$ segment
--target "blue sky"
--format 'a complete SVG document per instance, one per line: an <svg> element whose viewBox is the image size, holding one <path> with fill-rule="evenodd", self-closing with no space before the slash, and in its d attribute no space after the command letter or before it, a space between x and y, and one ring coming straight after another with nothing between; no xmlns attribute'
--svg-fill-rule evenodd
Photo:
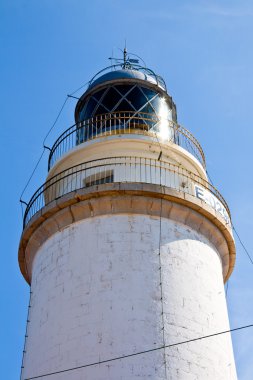
<svg viewBox="0 0 253 380"><path fill-rule="evenodd" d="M2 175L1 198L2 202L1 235L1 307L0 321L2 342L1 349L1 377L7 379L18 379L24 338L29 289L19 272L17 261L17 252L22 223L19 201L20 194L42 150L42 142L53 122L66 96L88 80L98 71L109 64L108 56L120 54L119 48L123 48L125 39L129 50L141 56L148 66L164 77L169 91L177 105L179 123L191 131L200 142L206 154L208 171L214 183L222 193L230 206L234 224L246 246L253 256L252 229L253 206L252 201L253 178L252 174L253 108L253 3L249 1L191 1L95 0L91 2L79 0L2 0L0 4L1 95L0 132ZM253 298L252 293L253 267L237 241L237 264L228 286L228 305L231 327L253 323ZM253 347L253 329L232 334L239 380L251 380L253 371L252 355ZM56 137L73 122L74 100L69 100L55 128L46 142L50 146ZM24 196L26 201L46 177L46 157L42 161Z"/></svg>

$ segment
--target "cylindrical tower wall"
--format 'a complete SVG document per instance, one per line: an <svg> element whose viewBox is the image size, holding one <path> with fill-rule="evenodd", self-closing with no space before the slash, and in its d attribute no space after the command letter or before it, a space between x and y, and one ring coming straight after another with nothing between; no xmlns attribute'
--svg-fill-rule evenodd
<svg viewBox="0 0 253 380"><path fill-rule="evenodd" d="M217 248L190 220L184 224L175 220L172 215L168 218L130 213L92 217L70 224L47 239L38 250L33 261L32 272L30 321L22 379L64 370L157 348L155 351L74 370L54 375L55 380L86 379L92 380L167 379L175 380L202 379L236 379L230 334L219 336L164 349L160 347L229 329L222 275L222 262Z"/></svg>
<svg viewBox="0 0 253 380"><path fill-rule="evenodd" d="M203 149L191 133L177 124L176 105L167 93L164 81L149 69L138 67L132 69L130 62L119 70L111 71L91 82L87 90L77 103L75 117L77 123L60 135L50 151L47 180L34 194L27 206L24 217L24 228L19 249L19 261L22 274L31 285L31 300L21 375L21 380L48 378L53 374L55 380L127 380L131 379L174 380L237 380L230 334L225 334L198 340L194 339L228 330L229 326L223 285L233 270L235 259L235 247L231 229L230 214L226 202L214 186L208 182Z"/></svg>

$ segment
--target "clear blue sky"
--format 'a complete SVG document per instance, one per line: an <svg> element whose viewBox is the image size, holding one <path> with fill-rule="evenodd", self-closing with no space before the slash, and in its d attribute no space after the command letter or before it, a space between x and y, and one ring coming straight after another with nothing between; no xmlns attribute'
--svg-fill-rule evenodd
<svg viewBox="0 0 253 380"><path fill-rule="evenodd" d="M253 180L252 171L253 131L252 127L253 109L253 2L244 0L238 1L202 1L98 0L2 0L0 4L1 95L1 178L1 271L0 275L1 309L0 320L1 332L0 377L4 379L18 379L24 338L29 289L19 272L17 261L17 252L22 223L19 201L20 194L42 150L42 141L53 122L66 95L85 83L99 70L109 64L107 58L113 53L119 53L118 47L122 48L126 37L129 51L136 53L144 59L148 66L164 77L169 91L177 105L179 122L193 133L201 143L206 154L209 173L214 183L222 193L230 206L234 223L249 251L253 254L252 233L253 229L252 216L253 212L252 197ZM253 268L238 242L236 268L229 282L228 303L231 327L253 323ZM232 334L239 380L252 380L253 366L252 358L253 344L253 329ZM56 136L73 123L74 100L69 100L61 118L47 141L50 146ZM39 167L36 175L24 197L27 201L39 184L43 182L46 174L46 159Z"/></svg>

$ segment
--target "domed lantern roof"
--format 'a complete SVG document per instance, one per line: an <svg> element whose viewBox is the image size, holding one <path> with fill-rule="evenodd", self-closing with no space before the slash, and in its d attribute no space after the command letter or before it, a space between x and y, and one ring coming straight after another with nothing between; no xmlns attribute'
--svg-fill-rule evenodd
<svg viewBox="0 0 253 380"><path fill-rule="evenodd" d="M125 79L129 79L140 80L149 82L158 86L165 91L166 91L166 87L165 83L161 77L156 75L148 69L142 67L142 71L132 68L127 68L118 70L110 71L94 80L93 80L89 86L89 90L90 89L100 84L105 82L109 82L113 80Z"/></svg>
<svg viewBox="0 0 253 380"><path fill-rule="evenodd" d="M129 128L140 129L148 131L152 130L156 131L162 120L164 126L166 121L177 122L176 106L167 92L165 82L162 77L156 74L150 69L131 62L132 60L126 60L124 54L124 63L120 64L112 65L100 71L92 78L86 91L77 102L75 113L75 117L76 123L84 123L90 127L85 127L77 138L78 144L84 141L84 134L88 139L96 133L106 132L106 128L112 124L115 130L121 130L124 122L124 129L128 126ZM93 130L96 124L95 133Z"/></svg>
<svg viewBox="0 0 253 380"><path fill-rule="evenodd" d="M155 115L159 114L159 109L160 103L165 103L168 108L168 114L171 114L170 120L176 121L176 107L171 98L167 93L166 85L163 78L150 69L131 62L136 60L126 60L126 51L124 51L124 63L110 66L100 71L92 78L86 91L81 97L76 105L75 116L76 122L82 121L100 115L113 112L123 111L150 113Z"/></svg>

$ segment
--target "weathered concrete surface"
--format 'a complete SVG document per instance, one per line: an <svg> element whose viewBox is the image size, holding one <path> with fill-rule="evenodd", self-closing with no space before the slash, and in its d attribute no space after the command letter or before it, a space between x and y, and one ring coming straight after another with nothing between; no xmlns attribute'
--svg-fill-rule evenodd
<svg viewBox="0 0 253 380"><path fill-rule="evenodd" d="M130 215L115 213L115 208L123 207L120 200L100 206L104 213L110 205L112 213L105 216L98 213L98 201L84 205L83 213L72 206L59 212L57 220L51 224L51 235L47 236L50 230L44 226L46 239L37 245L36 253L30 263L32 272L30 320L24 364L23 379L130 354L202 336L229 329L222 275L222 248L225 238L215 225L196 212L187 213L187 207L180 205L181 209L174 213L176 205L166 200L160 220L158 202L162 199L152 199L145 205L133 198L128 198ZM62 380L120 380L140 379L201 380L236 380L230 334L227 334L178 346L55 375L53 379ZM138 208L150 212L134 214L132 210ZM67 218L69 222L64 225L59 221ZM37 243L43 234L41 230L37 237ZM180 211L183 222L179 221ZM203 224L206 219L206 230Z"/></svg>

